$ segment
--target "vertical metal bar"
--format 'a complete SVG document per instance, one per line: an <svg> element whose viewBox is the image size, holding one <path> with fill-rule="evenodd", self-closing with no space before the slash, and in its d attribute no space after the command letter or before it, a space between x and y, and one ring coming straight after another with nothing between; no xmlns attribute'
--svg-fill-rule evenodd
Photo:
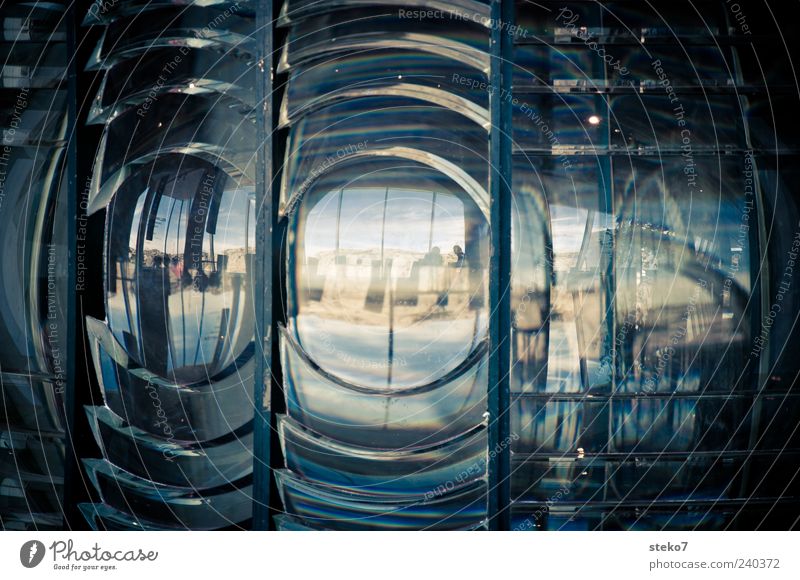
<svg viewBox="0 0 800 580"><path fill-rule="evenodd" d="M256 157L256 251L254 279L256 330L256 367L254 375L253 521L253 530L268 530L270 525L271 423L270 401L272 366L273 315L272 311L273 297L273 241L274 223L272 188L272 0L258 0L256 7L257 68L256 95L257 146Z"/></svg>
<svg viewBox="0 0 800 580"><path fill-rule="evenodd" d="M603 315L602 342L600 360L608 358L611 362L608 391L609 395L608 402L605 407L606 419L606 440L604 448L609 453L612 449L614 426L614 394L617 388L618 353L615 342L616 332L616 290L617 286L616 265L616 237L615 226L616 194L614 186L614 160L611 150L612 112L610 103L611 93L594 97L598 107L597 113L605 127L601 134L601 158L600 208L606 214L604 221L607 229L603 236L602 258L603 262L601 278L605 282L601 286ZM610 462L604 462L604 475L602 500L607 502L609 495L608 483L612 475ZM609 87L609 71L607 63L602 61L603 87ZM600 28L604 31L606 16L605 9L600 9ZM604 527L604 519L600 527Z"/></svg>
<svg viewBox="0 0 800 580"><path fill-rule="evenodd" d="M604 409L606 422L606 438L604 449L608 452L612 451L614 410L614 397L617 387L617 374L618 356L615 343L616 329L616 289L617 285L615 263L616 237L614 229L615 194L613 182L614 161L609 149L610 140L606 131L604 142L601 146L605 151L601 154L601 208L606 215L604 219L607 229L603 234L601 252L601 288L602 300L601 304L603 325L600 330L602 339L600 361L607 357L611 362L611 370L609 379L607 404ZM605 475L602 496L602 501L607 501L609 495L608 482L611 476L611 467L608 462L604 462ZM610 132L610 105L604 100L605 108L605 121Z"/></svg>
<svg viewBox="0 0 800 580"><path fill-rule="evenodd" d="M381 239L381 268L380 273L381 281L384 285L384 290L388 285L389 311L389 335L387 359L387 388L391 388L393 374L394 340L394 297L391 276L391 270L387 272L385 266L385 230L390 189L387 185L385 189L383 208ZM338 254L338 246L339 224L337 221L337 256ZM337 220L339 220L341 215L341 203L340 205ZM387 397L387 414L388 412L388 403L389 399Z"/></svg>
<svg viewBox="0 0 800 580"><path fill-rule="evenodd" d="M751 343L755 336L760 335L764 313L771 309L770 301L771 283L769 272L768 238L766 223L765 199L758 175L757 161L752 157L752 169L754 177L754 201L757 225L749 230L749 253L751 284L758 287L753 289L753 294L757 292L758 300L753 300L751 319ZM749 413L749 424L748 449L753 450L757 445L763 408L764 393L769 379L771 362L769 335L757 361L752 368L748 368L749 378L746 389L752 387L755 391L753 400ZM750 482L752 467L752 453L745 458L742 470L742 475L739 493L744 496ZM749 130L745 124L746 137L748 150L752 150ZM748 355L746 364L750 367L751 359ZM778 202L777 192L775 202Z"/></svg>
<svg viewBox="0 0 800 580"><path fill-rule="evenodd" d="M429 235L428 252L432 251L432 243L434 231L435 219L435 211L436 205L437 193L434 191L432 194L431 213L430 218Z"/></svg>
<svg viewBox="0 0 800 580"><path fill-rule="evenodd" d="M336 227L335 250L335 255L337 259L340 255L341 231L341 217L343 202L343 189L340 189L338 199L337 210ZM338 264L338 259L336 263Z"/></svg>
<svg viewBox="0 0 800 580"><path fill-rule="evenodd" d="M385 230L387 214L389 194L389 188L388 185L385 189L385 193L383 206L382 219L381 242L381 276L384 276L385 245ZM338 252L338 222L337 220L337 254Z"/></svg>
<svg viewBox="0 0 800 580"><path fill-rule="evenodd" d="M491 7L491 41L490 84L493 88L490 98L491 130L490 143L490 177L492 250L490 264L490 331L489 387L488 398L490 451L489 458L489 520L491 529L510 530L510 453L509 386L511 327L510 298L511 236L512 92L513 40L514 0L493 0Z"/></svg>

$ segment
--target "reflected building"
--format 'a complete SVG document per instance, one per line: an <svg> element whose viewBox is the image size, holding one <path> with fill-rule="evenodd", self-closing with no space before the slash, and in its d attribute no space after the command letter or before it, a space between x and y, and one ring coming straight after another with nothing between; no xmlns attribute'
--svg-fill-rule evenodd
<svg viewBox="0 0 800 580"><path fill-rule="evenodd" d="M0 524L7 529L60 529L71 476L87 478L81 512L91 529L469 530L601 530L792 529L800 517L797 375L800 292L795 272L800 240L791 118L799 103L791 57L796 45L779 27L783 8L766 11L757 0L688 2L455 0L277 1L274 22L266 2L123 0L82 7L80 23L93 50L79 67L94 83L68 88L65 6L17 3L2 11L4 146L0 160L0 264L4 276L0 296ZM88 245L103 283L84 291L98 306L87 316L69 289L71 218L103 225ZM76 202L70 136L76 123L98 142L74 150L75 158L92 157L85 195ZM87 426L94 441L74 443L81 471L67 476L70 420ZM64 357L73 336L87 343L87 368L72 379Z"/></svg>

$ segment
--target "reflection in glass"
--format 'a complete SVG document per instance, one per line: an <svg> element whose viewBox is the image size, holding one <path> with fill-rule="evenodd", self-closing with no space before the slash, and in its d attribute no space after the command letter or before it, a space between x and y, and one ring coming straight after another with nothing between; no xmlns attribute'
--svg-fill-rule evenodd
<svg viewBox="0 0 800 580"><path fill-rule="evenodd" d="M0 203L0 529L33 530L59 529L63 526L65 395L69 364L65 349L72 330L66 317L68 273L66 194L67 63L65 7L60 3L4 2L0 11Z"/></svg>
<svg viewBox="0 0 800 580"><path fill-rule="evenodd" d="M280 529L459 529L480 527L486 519L486 437L489 245L488 153L490 128L487 91L478 89L488 70L488 3L460 1L441 6L447 12L474 11L475 20L435 17L412 21L385 9L400 4L341 0L312 10L313 3L291 0L285 4L279 22L290 27L277 72L289 72L278 123L288 130L279 212L287 228L286 279L287 313L280 344L287 417L281 418L279 432L288 470L276 474L286 516L274 520ZM455 72L476 83L454 83Z"/></svg>
<svg viewBox="0 0 800 580"><path fill-rule="evenodd" d="M237 4L212 0L187 5L167 0L152 3L120 2L88 16L87 22L102 24L105 30L88 65L101 77L88 122L104 125L88 193L88 213L105 212L104 287L105 321L86 318L91 350L105 405L86 408L104 461L85 461L103 502L81 506L91 526L118 529L213 529L237 526L250 518L253 426L255 212L255 151L254 78L260 78L254 57L254 14L248 1Z"/></svg>
<svg viewBox="0 0 800 580"><path fill-rule="evenodd" d="M252 419L253 394L251 384L254 367L252 348L248 348L226 372L217 376L213 382L202 381L191 385L181 385L162 378L136 363L115 339L105 323L87 316L86 325L97 376L105 403L110 410L134 426L155 435L166 435L174 440L193 443L215 439L241 427Z"/></svg>
<svg viewBox="0 0 800 580"><path fill-rule="evenodd" d="M335 530L415 530L456 530L479 525L485 517L486 507L486 481L481 481L447 494L431 494L416 496L386 497L371 498L329 487L296 477L290 471L278 470L276 476L283 503L289 513L295 514L316 525Z"/></svg>
<svg viewBox="0 0 800 580"><path fill-rule="evenodd" d="M797 292L783 277L799 215L786 181L777 177L777 166L792 166L776 148L792 141L771 119L772 99L757 88L742 99L740 88L763 84L752 61L736 44L742 30L731 24L722 2L709 4L701 19L681 1L658 9L640 3L575 3L566 8L581 24L572 28L559 21L554 3L532 8L517 1L518 23L552 42L517 41L515 95L520 103L514 123L513 309L512 432L520 437L512 444L512 526L516 529L726 529L791 526L796 516L793 461L797 449L795 399L792 389L796 365L777 352L791 343L793 316L770 316L769 300L789 308ZM787 516L769 515L764 508L780 500ZM720 44L707 41L718 34L728 35ZM786 103L776 90L775 109ZM614 58L600 62L597 49ZM684 42L675 51L675 34Z"/></svg>
<svg viewBox="0 0 800 580"><path fill-rule="evenodd" d="M252 340L253 320L248 316L254 243L253 200L246 190L240 190L216 167L192 157L164 156L151 166L145 166L130 177L117 192L109 208L107 226L109 233L106 269L107 307L110 327L116 338L140 364L163 377L183 384L214 377L239 357Z"/></svg>
<svg viewBox="0 0 800 580"><path fill-rule="evenodd" d="M384 390L355 389L326 374L304 355L285 330L280 343L288 414L298 422L316 432L345 444L378 449L418 449L442 443L472 429L484 421L488 367L485 344L472 355L462 369L423 389L395 393Z"/></svg>
<svg viewBox="0 0 800 580"><path fill-rule="evenodd" d="M318 435L304 428L286 416L278 416L278 426L287 467L295 474L332 486L350 490L356 493L380 495L411 495L433 492L444 482L457 482L461 485L486 477L486 451L488 447L486 429L482 427L452 441L422 449L383 452L361 447L342 445L335 441Z"/></svg>
<svg viewBox="0 0 800 580"><path fill-rule="evenodd" d="M392 390L416 387L434 382L461 365L485 337L488 323L486 299L488 239L484 216L468 196L436 178L429 169L402 166L356 178L337 191L312 191L307 195L297 216L294 282L298 296L294 321L299 345L322 369L348 383L365 387ZM431 191L401 187L403 183L418 187L430 181Z"/></svg>
<svg viewBox="0 0 800 580"><path fill-rule="evenodd" d="M85 409L96 441L104 457L110 462L129 472L152 481L169 485L197 489L213 488L245 477L252 472L252 427L248 426L221 439L209 442L189 444L170 441L147 433L129 425L105 406L90 406Z"/></svg>
<svg viewBox="0 0 800 580"><path fill-rule="evenodd" d="M251 517L252 487L244 486L238 489L230 485L215 489L197 490L158 484L126 472L106 461L89 459L84 461L88 475L105 505L129 513L135 518L141 517L166 528L174 529L213 530L241 523Z"/></svg>

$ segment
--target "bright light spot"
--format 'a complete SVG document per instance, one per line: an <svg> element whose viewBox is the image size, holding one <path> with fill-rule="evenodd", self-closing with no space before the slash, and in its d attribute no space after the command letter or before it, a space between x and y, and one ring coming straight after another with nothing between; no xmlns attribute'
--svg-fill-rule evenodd
<svg viewBox="0 0 800 580"><path fill-rule="evenodd" d="M599 125L601 121L600 117L596 115L591 115L588 119L589 124L594 125Z"/></svg>

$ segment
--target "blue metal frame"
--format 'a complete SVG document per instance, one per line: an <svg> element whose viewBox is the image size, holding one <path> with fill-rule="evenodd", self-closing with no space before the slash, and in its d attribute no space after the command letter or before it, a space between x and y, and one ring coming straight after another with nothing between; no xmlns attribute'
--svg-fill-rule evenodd
<svg viewBox="0 0 800 580"><path fill-rule="evenodd" d="M270 403L272 377L273 303L272 275L274 266L273 247L274 218L272 188L272 79L271 68L273 48L272 36L272 0L259 0L256 6L256 29L254 33L258 41L258 55L256 60L259 76L256 85L256 112L258 148L256 152L256 262L255 266L256 366L254 377L254 437L253 460L253 530L267 530L270 526L271 446L272 434Z"/></svg>
<svg viewBox="0 0 800 580"><path fill-rule="evenodd" d="M490 452L489 469L489 529L509 530L510 526L510 393L509 385L511 354L511 234L512 104L513 42L514 0L493 0L491 7L491 46L490 84L493 88L490 99L491 130L490 147L490 176L492 251L490 266L490 343L488 408Z"/></svg>

